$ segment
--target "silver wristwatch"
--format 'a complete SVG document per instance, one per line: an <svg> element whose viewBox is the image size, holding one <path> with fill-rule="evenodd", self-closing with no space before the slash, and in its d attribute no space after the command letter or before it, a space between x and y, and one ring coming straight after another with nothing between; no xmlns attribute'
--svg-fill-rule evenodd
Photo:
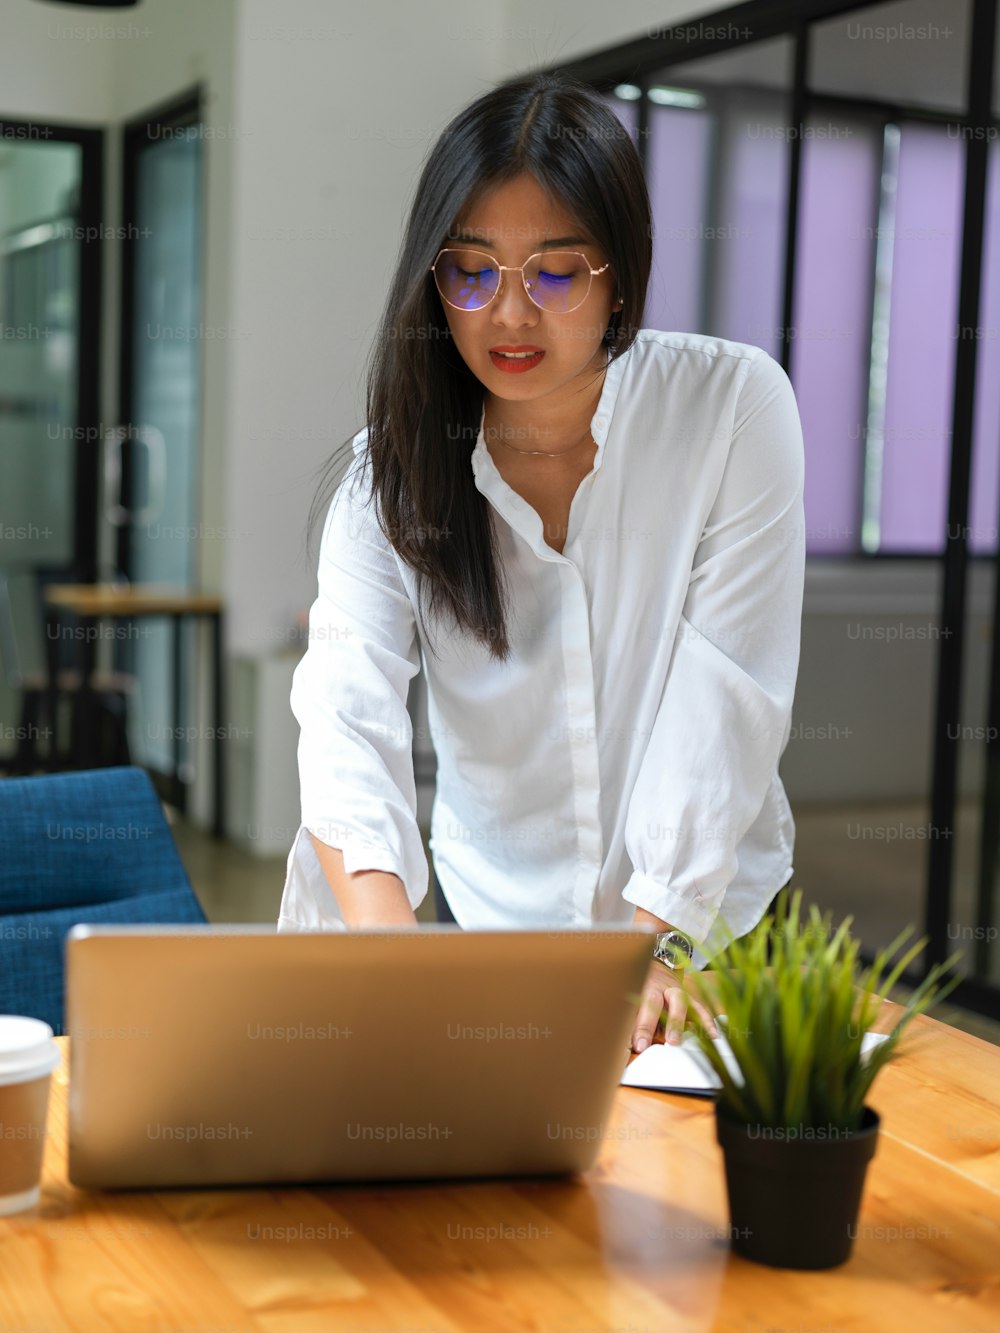
<svg viewBox="0 0 1000 1333"><path fill-rule="evenodd" d="M679 931L673 930L656 934L653 951L653 959L663 963L672 970L681 970L691 963L694 951L692 941Z"/></svg>

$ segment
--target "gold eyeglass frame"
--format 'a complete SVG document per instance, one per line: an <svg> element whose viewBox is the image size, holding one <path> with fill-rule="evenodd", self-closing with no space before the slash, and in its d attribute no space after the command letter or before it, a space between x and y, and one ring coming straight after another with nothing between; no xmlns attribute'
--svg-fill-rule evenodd
<svg viewBox="0 0 1000 1333"><path fill-rule="evenodd" d="M535 307L547 313L568 314L579 308L587 299L593 284L593 277L601 274L611 266L610 261L598 269L591 268L589 261L581 252L566 250L557 250L533 253L522 266L507 266L499 264L490 254L471 247L442 247L438 253L433 264L427 270L434 273L435 286L441 298L454 309L467 313L476 313L487 308L501 291L504 271L516 271L520 273L523 288ZM590 280L587 290L576 305L566 310L552 310L536 301L528 285L524 270L535 258L543 259L551 255L574 255L581 259L589 272ZM441 290L436 267L442 255L449 252L458 252L481 255L494 267L500 271L497 287L488 300L481 305L472 309L452 303Z"/></svg>

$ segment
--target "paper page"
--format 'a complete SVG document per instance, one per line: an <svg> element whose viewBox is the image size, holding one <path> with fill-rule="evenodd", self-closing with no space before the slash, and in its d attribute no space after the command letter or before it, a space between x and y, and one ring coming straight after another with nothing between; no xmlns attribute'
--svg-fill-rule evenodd
<svg viewBox="0 0 1000 1333"><path fill-rule="evenodd" d="M693 1033L686 1032L679 1047L656 1042L631 1061L620 1080L621 1085L694 1095L713 1096L721 1085L717 1075L699 1046ZM714 1040L716 1047L738 1086L743 1086L743 1078L726 1037L722 1034ZM863 1057L876 1045L885 1040L887 1034L868 1033L863 1036L861 1049ZM724 1028L727 1016L718 1014L720 1026Z"/></svg>

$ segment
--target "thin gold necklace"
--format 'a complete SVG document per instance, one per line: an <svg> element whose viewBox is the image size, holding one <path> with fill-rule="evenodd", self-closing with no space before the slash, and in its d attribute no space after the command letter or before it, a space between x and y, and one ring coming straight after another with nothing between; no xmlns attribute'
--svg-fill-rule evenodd
<svg viewBox="0 0 1000 1333"><path fill-rule="evenodd" d="M543 456L553 458L563 457L579 448L579 444L572 447L568 450L552 453L544 451L539 451L520 449L510 444L494 431L494 437L507 448L521 455ZM587 442L596 444L589 430L586 438ZM581 439L580 443L585 442Z"/></svg>

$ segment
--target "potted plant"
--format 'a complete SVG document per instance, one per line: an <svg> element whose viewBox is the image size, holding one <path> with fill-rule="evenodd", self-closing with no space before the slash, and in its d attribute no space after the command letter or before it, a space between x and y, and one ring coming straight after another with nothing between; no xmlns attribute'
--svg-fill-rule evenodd
<svg viewBox="0 0 1000 1333"><path fill-rule="evenodd" d="M957 973L941 987L937 982L961 954L931 968L904 1006L892 1031L879 1044L864 1043L885 997L927 940L918 941L882 976L889 961L914 929L910 925L862 972L858 965L859 941L850 935L850 915L832 932L829 915L812 906L807 920L801 920L802 890L797 889L784 912L769 914L747 936L729 941L708 972L689 972L690 993L725 1019L725 1035L738 1068L733 1072L703 1027L694 1024L695 1040L721 1083L716 1103L716 1134L724 1154L733 1249L750 1260L779 1267L819 1270L840 1264L850 1256L867 1166L875 1151L881 1118L864 1100L881 1068L897 1056L901 1035L913 1018L944 998L959 981Z"/></svg>

